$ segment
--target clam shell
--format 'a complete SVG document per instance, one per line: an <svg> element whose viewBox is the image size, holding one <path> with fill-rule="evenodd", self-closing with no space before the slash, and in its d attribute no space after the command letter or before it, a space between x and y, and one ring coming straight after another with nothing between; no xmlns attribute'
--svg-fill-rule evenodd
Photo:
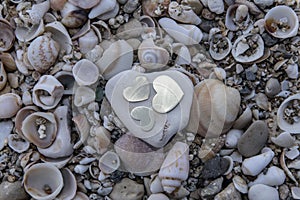
<svg viewBox="0 0 300 200"><path fill-rule="evenodd" d="M42 19L38 24L35 24L30 27L17 26L15 32L15 34L18 40L24 42L28 42L34 39L40 35L44 32L44 23Z"/></svg>
<svg viewBox="0 0 300 200"><path fill-rule="evenodd" d="M216 60L221 60L225 58L230 52L232 48L232 45L230 40L228 39L230 38L225 37L221 34L214 34L211 39L210 41L210 45L209 52L212 58ZM224 47L227 47L225 50Z"/></svg>
<svg viewBox="0 0 300 200"><path fill-rule="evenodd" d="M28 117L31 114L39 110L38 109L36 106L27 106L23 108L18 111L15 118L15 129L16 133L23 138L25 138L23 134L21 129L23 122L27 116Z"/></svg>
<svg viewBox="0 0 300 200"><path fill-rule="evenodd" d="M53 108L57 106L63 95L64 91L63 85L53 76L49 75L45 75L41 77L40 77L39 81L36 83L33 89L32 99L34 104L44 109L44 110L48 110Z"/></svg>
<svg viewBox="0 0 300 200"><path fill-rule="evenodd" d="M71 200L75 197L77 189L77 182L75 177L71 171L67 168L62 168L61 171L63 178L64 186L60 193L59 194L56 198L59 200Z"/></svg>
<svg viewBox="0 0 300 200"><path fill-rule="evenodd" d="M0 115L0 119L5 119L13 117L20 109L22 105L22 101L19 95L12 93L6 93L1 95L0 96L0 106L1 110Z"/></svg>
<svg viewBox="0 0 300 200"><path fill-rule="evenodd" d="M29 149L30 143L19 136L19 135L16 134L12 134L8 136L8 146L16 152L18 153L22 153L28 150Z"/></svg>
<svg viewBox="0 0 300 200"><path fill-rule="evenodd" d="M25 118L22 124L22 129L21 127L22 132L28 141L29 141L34 144L38 147L43 148L49 147L53 142L55 139L57 132L57 122L55 117L54 114L50 113L40 112L34 112Z"/></svg>
<svg viewBox="0 0 300 200"><path fill-rule="evenodd" d="M63 181L63 177L61 173L58 168L51 164L45 163L41 163L39 164L35 164L32 166L26 171L25 170L24 179L24 187L27 193L37 200L48 200L53 199L59 194L62 189L64 185Z"/></svg>
<svg viewBox="0 0 300 200"><path fill-rule="evenodd" d="M2 41L1 45L0 46L0 51L8 51L13 45L15 38L14 32L13 29L8 21L2 18L1 20L0 18L0 41Z"/></svg>
<svg viewBox="0 0 300 200"><path fill-rule="evenodd" d="M248 13L248 8L246 5L234 4L230 6L229 6L227 10L225 20L225 27L232 31L236 31L241 28L245 28L245 26L247 26L250 20L250 16Z"/></svg>
<svg viewBox="0 0 300 200"><path fill-rule="evenodd" d="M269 33L273 36L279 38L283 38L283 39L295 36L297 35L299 26L299 20L297 15L293 9L287 6L283 5L279 6L277 6L269 10L265 16L265 27L268 32ZM278 23L284 23L283 27L285 28L278 28Z"/></svg>
<svg viewBox="0 0 300 200"><path fill-rule="evenodd" d="M293 124L288 123L284 118L285 110L289 104L290 104L294 101L292 100L300 100L300 94L294 94L283 101L278 109L277 114L277 121L279 128L287 132L295 134L300 134L300 121L296 122Z"/></svg>
<svg viewBox="0 0 300 200"><path fill-rule="evenodd" d="M7 80L7 74L4 68L4 66L2 62L0 62L0 91L6 86Z"/></svg>
<svg viewBox="0 0 300 200"><path fill-rule="evenodd" d="M88 87L82 86L80 87L79 87L75 90L74 99L74 105L77 107L81 107L86 105L94 101L95 101L96 95L94 90Z"/></svg>
<svg viewBox="0 0 300 200"><path fill-rule="evenodd" d="M111 151L107 151L104 155L103 154L99 160L99 167L103 173L108 174L110 174L117 170L120 166L120 161L119 156L115 153Z"/></svg>
<svg viewBox="0 0 300 200"><path fill-rule="evenodd" d="M198 25L201 23L201 19L197 16L191 8L183 5L179 5L176 1L172 1L169 5L168 12L171 18L183 23L187 23L191 24Z"/></svg>

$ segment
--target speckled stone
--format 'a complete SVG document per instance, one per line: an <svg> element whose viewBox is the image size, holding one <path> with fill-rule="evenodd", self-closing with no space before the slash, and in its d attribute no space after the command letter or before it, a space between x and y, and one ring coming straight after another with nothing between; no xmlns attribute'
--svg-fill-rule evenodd
<svg viewBox="0 0 300 200"><path fill-rule="evenodd" d="M250 157L255 155L260 152L260 151L264 146L268 138L269 134L267 124L263 121L260 120L253 122L243 135L241 137L239 140L238 145L238 150L240 154L246 157Z"/></svg>
<svg viewBox="0 0 300 200"><path fill-rule="evenodd" d="M138 184L138 183L128 178L124 178L121 182L117 183L113 188L113 190L109 196L111 199L116 200L140 200L143 198L144 194L144 187L142 184Z"/></svg>
<svg viewBox="0 0 300 200"><path fill-rule="evenodd" d="M222 188L223 178L224 177L220 177L220 178L213 180L211 183L201 190L200 194L202 198L203 198L215 195L220 192Z"/></svg>
<svg viewBox="0 0 300 200"><path fill-rule="evenodd" d="M214 197L214 200L242 200L241 194L235 189L237 188L235 188L233 183L230 184L221 192Z"/></svg>
<svg viewBox="0 0 300 200"><path fill-rule="evenodd" d="M227 170L229 166L229 162L228 160L221 157L216 157L204 163L204 166L201 175L202 178L207 179L216 178L224 174Z"/></svg>
<svg viewBox="0 0 300 200"><path fill-rule="evenodd" d="M0 200L26 200L30 198L28 194L27 194L22 186L22 183L19 181L17 181L13 183L7 182L5 181L0 184Z"/></svg>

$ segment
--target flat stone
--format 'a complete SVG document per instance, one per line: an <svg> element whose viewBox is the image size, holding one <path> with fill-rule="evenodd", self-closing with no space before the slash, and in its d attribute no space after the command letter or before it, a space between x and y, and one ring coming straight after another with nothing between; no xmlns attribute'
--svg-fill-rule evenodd
<svg viewBox="0 0 300 200"><path fill-rule="evenodd" d="M227 170L229 166L229 162L228 160L221 157L216 157L212 159L211 159L204 163L204 166L201 175L202 178L207 179L213 179L218 177L224 174Z"/></svg>
<svg viewBox="0 0 300 200"><path fill-rule="evenodd" d="M143 184L139 184L136 182L128 178L124 178L121 182L118 183L114 186L112 191L109 197L114 200L142 200L142 199L144 195L144 188Z"/></svg>
<svg viewBox="0 0 300 200"><path fill-rule="evenodd" d="M21 181L17 181L12 183L5 181L0 184L0 200L26 200L30 198L28 194L27 194L22 186L22 185Z"/></svg>
<svg viewBox="0 0 300 200"><path fill-rule="evenodd" d="M253 122L243 135L241 137L238 142L238 143L237 147L240 154L246 157L250 157L255 155L259 153L260 151L264 146L268 138L269 134L267 124L263 121L260 120Z"/></svg>

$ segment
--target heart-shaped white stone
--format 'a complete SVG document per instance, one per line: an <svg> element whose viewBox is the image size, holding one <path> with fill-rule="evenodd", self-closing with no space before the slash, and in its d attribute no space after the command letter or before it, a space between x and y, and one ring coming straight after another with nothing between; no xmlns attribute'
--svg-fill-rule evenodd
<svg viewBox="0 0 300 200"><path fill-rule="evenodd" d="M153 87L154 89L157 93L154 97L152 101L152 106L155 111L161 113L166 113L170 111L177 106L177 105L181 100L184 95L183 91L177 83L178 82L174 81L171 77L165 75L161 75L156 78L153 82Z"/></svg>
<svg viewBox="0 0 300 200"><path fill-rule="evenodd" d="M144 76L137 76L133 85L128 87L123 90L123 96L127 101L132 102L138 102L143 101L148 99L150 94L150 87L148 79Z"/></svg>
<svg viewBox="0 0 300 200"><path fill-rule="evenodd" d="M144 131L149 131L154 127L155 121L154 112L152 109L145 106L137 106L139 107L135 107L131 112L131 117L134 119L139 121L139 124Z"/></svg>

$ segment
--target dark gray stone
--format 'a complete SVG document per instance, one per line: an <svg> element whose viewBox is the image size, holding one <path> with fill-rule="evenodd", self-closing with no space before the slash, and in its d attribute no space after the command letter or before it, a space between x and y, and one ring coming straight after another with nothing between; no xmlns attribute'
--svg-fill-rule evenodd
<svg viewBox="0 0 300 200"><path fill-rule="evenodd" d="M229 162L228 160L221 157L216 157L204 163L204 166L202 170L201 177L205 179L213 179L218 177L224 174L227 170L229 166Z"/></svg>

